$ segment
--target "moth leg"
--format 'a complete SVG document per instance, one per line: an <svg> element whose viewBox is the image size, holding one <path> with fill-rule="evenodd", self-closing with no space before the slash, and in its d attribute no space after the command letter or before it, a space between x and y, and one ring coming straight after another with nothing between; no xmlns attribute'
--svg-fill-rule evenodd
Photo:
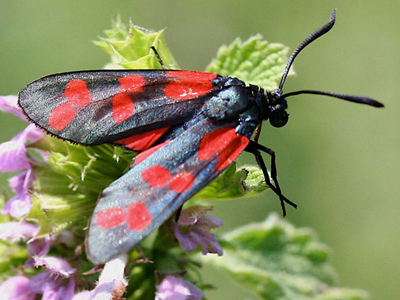
<svg viewBox="0 0 400 300"><path fill-rule="evenodd" d="M169 70L169 68L165 65L160 56L158 52L155 48L154 46L149 47L151 48L155 55L158 61L162 67L162 69L167 70Z"/></svg>
<svg viewBox="0 0 400 300"><path fill-rule="evenodd" d="M256 143L258 143L258 141L261 131L262 126L262 122L260 122L255 129L254 132L253 138Z"/></svg>
<svg viewBox="0 0 400 300"><path fill-rule="evenodd" d="M295 208L297 208L297 205L285 197L282 193L278 182L277 175L277 171L275 159L275 152L271 149L261 145L254 141L250 141L249 145L244 150L254 155L259 166L262 170L265 178L266 183L278 196L280 200L283 214L284 217L286 214L285 202ZM261 151L266 153L271 156L271 177L269 174L265 163L262 156ZM272 179L275 185L272 184L270 176Z"/></svg>

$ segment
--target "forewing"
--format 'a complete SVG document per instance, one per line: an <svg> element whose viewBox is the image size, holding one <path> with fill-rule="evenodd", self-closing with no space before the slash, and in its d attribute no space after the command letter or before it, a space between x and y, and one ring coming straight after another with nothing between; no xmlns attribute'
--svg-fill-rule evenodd
<svg viewBox="0 0 400 300"><path fill-rule="evenodd" d="M227 122L213 123L200 116L187 124L179 128L173 138L143 152L136 157L135 164L132 169L105 189L98 202L92 217L87 238L87 253L92 262L97 264L107 261L113 257L130 249L167 220L180 206L219 174L242 152L249 142L247 137L236 134L235 129L236 124Z"/></svg>
<svg viewBox="0 0 400 300"><path fill-rule="evenodd" d="M47 76L28 85L19 93L19 104L29 119L52 134L67 140L87 145L93 145L111 142L125 145L136 150L142 150L147 148L171 126L189 120L199 109L207 98L218 91L219 75L212 73L188 71L166 70L102 70L65 73ZM148 146L138 145L131 147L136 142L143 138L151 140L143 142ZM137 137L135 135L146 132L150 132Z"/></svg>

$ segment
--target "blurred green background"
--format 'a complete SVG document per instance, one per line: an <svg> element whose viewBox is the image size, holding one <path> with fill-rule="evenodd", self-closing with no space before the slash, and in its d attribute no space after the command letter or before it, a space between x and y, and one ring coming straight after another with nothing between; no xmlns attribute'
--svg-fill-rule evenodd
<svg viewBox="0 0 400 300"><path fill-rule="evenodd" d="M270 42L281 42L293 49L312 31L327 22L333 7L338 9L337 23L332 31L307 49L299 56L295 64L297 76L289 78L285 88L286 92L306 88L368 95L385 103L386 109L377 109L318 96L298 96L289 100L290 121L287 126L277 130L264 125L261 142L276 151L280 182L285 194L299 205L298 211L289 208L287 220L299 226L313 227L318 233L321 240L333 248L332 262L339 274L339 285L369 290L375 299L400 299L400 194L399 157L400 141L399 120L400 104L399 98L400 66L399 54L400 44L400 2L363 0L343 1L260 1L227 0L177 1L154 0L138 1L42 0L28 1L0 0L0 95L15 94L27 83L48 74L66 71L101 68L108 60L107 55L90 43L106 30L119 13L126 23L131 18L135 24L152 29L166 28L167 43L183 69L203 70L215 54L220 45L230 43L237 35L243 39L260 32ZM224 220L224 232L251 221L262 221L270 211L280 211L279 201L271 191L257 198L217 204L215 214ZM231 279L210 269L206 269L209 282L218 285L219 289L208 294L211 299L251 299ZM7 141L26 125L15 118L0 114L0 142ZM242 155L240 162L254 162L249 155ZM6 177L1 173L1 187L6 184Z"/></svg>

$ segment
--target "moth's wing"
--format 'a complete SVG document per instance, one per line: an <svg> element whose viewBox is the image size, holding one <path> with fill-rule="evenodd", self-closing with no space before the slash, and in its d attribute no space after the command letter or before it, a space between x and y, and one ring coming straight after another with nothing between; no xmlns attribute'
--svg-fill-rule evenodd
<svg viewBox="0 0 400 300"><path fill-rule="evenodd" d="M92 262L97 264L107 261L113 257L130 249L162 224L186 201L223 171L242 152L249 142L248 138L235 132L236 123L226 122L214 123L200 117L177 129L173 139L168 140L139 154L136 158L133 168L105 189L99 199L91 219L86 243L88 256Z"/></svg>
<svg viewBox="0 0 400 300"><path fill-rule="evenodd" d="M93 145L105 143L111 143L122 144L134 150L144 150L150 146L172 126L190 120L201 107L204 101L219 91L217 78L223 78L215 73L171 70L99 70L64 73L47 76L31 83L21 90L19 94L19 104L29 119L48 132L63 139L86 145Z"/></svg>

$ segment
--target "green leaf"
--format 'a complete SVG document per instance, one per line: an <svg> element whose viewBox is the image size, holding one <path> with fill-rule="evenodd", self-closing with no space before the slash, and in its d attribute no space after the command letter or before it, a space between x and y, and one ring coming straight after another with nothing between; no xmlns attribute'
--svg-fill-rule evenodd
<svg viewBox="0 0 400 300"><path fill-rule="evenodd" d="M275 43L269 43L262 38L259 34L249 38L246 42L242 42L240 38L235 39L229 46L224 45L219 50L217 56L206 69L209 72L214 72L226 76L237 77L245 82L260 86L268 90L272 90L276 89L284 71L286 64L288 52L288 48L281 44Z"/></svg>
<svg viewBox="0 0 400 300"><path fill-rule="evenodd" d="M202 260L224 269L242 285L258 295L262 299L277 299L282 300L305 299L367 299L367 293L356 290L333 288L332 286L336 280L335 271L328 261L329 251L327 247L319 242L312 231L308 229L297 229L287 222L279 218L276 214L272 214L265 222L250 224L237 229L223 236L224 253L223 257L203 256Z"/></svg>
<svg viewBox="0 0 400 300"><path fill-rule="evenodd" d="M261 169L255 166L244 166L238 169L235 162L234 162L219 176L194 196L194 199L202 199L225 200L232 200L233 198L254 196L261 192L265 191L268 187L265 183L265 179Z"/></svg>
<svg viewBox="0 0 400 300"><path fill-rule="evenodd" d="M41 224L39 235L44 236L50 233L55 234L69 227L74 226L81 228L85 227L99 196L103 189L126 172L130 167L131 161L135 154L116 146L107 145L87 147L64 142L64 147L56 147L60 152L54 150L48 158L49 162L35 167L34 170L36 178L31 196L33 205L27 219Z"/></svg>
<svg viewBox="0 0 400 300"><path fill-rule="evenodd" d="M163 30L157 31L148 30L134 25L130 22L128 26L122 23L121 19L119 16L116 21L112 23L112 29L105 31L107 38L100 38L100 40L94 42L111 56L111 62L105 66L106 69L118 69L122 68L127 69L161 69L161 66L154 53L149 47L153 46L156 48L164 63L168 68L177 69L177 64L165 42Z"/></svg>

